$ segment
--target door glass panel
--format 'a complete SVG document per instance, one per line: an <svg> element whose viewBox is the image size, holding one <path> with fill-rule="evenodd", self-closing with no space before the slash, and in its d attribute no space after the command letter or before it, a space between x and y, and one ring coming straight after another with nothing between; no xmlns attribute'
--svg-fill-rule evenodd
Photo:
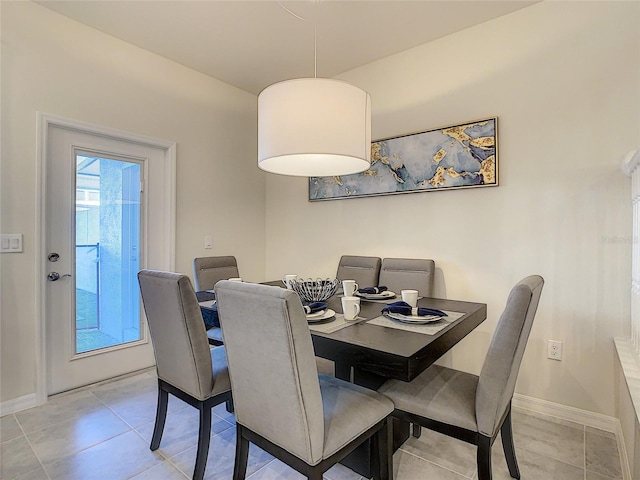
<svg viewBox="0 0 640 480"><path fill-rule="evenodd" d="M140 214L140 164L132 162L76 154L76 244L75 275L76 285L75 298L76 322L75 326L76 354L102 349L140 340L142 335L137 278L139 266Z"/></svg>

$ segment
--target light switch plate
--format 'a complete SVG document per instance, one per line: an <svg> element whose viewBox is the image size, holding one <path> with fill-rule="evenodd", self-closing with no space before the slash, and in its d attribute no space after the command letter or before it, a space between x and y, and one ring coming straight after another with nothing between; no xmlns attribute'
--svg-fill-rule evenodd
<svg viewBox="0 0 640 480"><path fill-rule="evenodd" d="M0 253L18 253L23 251L23 247L22 234L1 234L0 239L1 248Z"/></svg>

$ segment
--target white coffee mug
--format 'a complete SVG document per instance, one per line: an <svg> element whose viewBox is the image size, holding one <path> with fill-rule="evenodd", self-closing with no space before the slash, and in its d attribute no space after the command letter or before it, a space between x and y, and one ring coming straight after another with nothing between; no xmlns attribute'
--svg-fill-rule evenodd
<svg viewBox="0 0 640 480"><path fill-rule="evenodd" d="M342 282L343 290L343 295L346 296L353 296L356 291L357 291L359 287L355 280L345 280Z"/></svg>
<svg viewBox="0 0 640 480"><path fill-rule="evenodd" d="M350 321L355 320L360 312L360 298L352 296L345 296L341 298L344 319Z"/></svg>
<svg viewBox="0 0 640 480"><path fill-rule="evenodd" d="M244 280L240 277L234 277L227 279L230 281L237 282L241 282Z"/></svg>
<svg viewBox="0 0 640 480"><path fill-rule="evenodd" d="M286 288L290 290L292 289L291 283L297 279L297 275L293 274L288 274L283 277L282 281Z"/></svg>
<svg viewBox="0 0 640 480"><path fill-rule="evenodd" d="M408 304L412 307L417 307L418 294L418 290L401 290L401 294L402 300Z"/></svg>

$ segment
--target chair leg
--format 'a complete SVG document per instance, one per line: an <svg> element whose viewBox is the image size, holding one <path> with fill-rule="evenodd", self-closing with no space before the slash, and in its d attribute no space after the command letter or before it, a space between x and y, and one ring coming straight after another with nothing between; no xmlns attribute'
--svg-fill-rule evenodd
<svg viewBox="0 0 640 480"><path fill-rule="evenodd" d="M236 424L236 448L233 477L233 480L244 480L246 476L249 448L249 440L243 436L243 428L240 424Z"/></svg>
<svg viewBox="0 0 640 480"><path fill-rule="evenodd" d="M388 418L385 422L384 426L373 436L373 480L393 480L393 457L392 446L393 442L392 435L392 419Z"/></svg>
<svg viewBox="0 0 640 480"><path fill-rule="evenodd" d="M165 424L168 404L168 392L162 388L160 381L158 382L158 397L155 424L150 447L153 452L158 449L160 444Z"/></svg>
<svg viewBox="0 0 640 480"><path fill-rule="evenodd" d="M511 417L511 410L510 407L501 428L501 436L503 448L510 475L513 479L521 479L517 462L513 437Z"/></svg>
<svg viewBox="0 0 640 480"><path fill-rule="evenodd" d="M193 476L193 480L202 480L204 476L210 443L211 425L211 408L202 403L199 407L200 415L199 435L195 466Z"/></svg>
<svg viewBox="0 0 640 480"><path fill-rule="evenodd" d="M477 460L478 480L492 480L491 452L491 438L483 435L479 435L477 449Z"/></svg>
<svg viewBox="0 0 640 480"><path fill-rule="evenodd" d="M307 480L322 480L323 476L322 472L318 469L313 468L307 476Z"/></svg>
<svg viewBox="0 0 640 480"><path fill-rule="evenodd" d="M421 434L421 426L417 424L413 423L415 424L412 424L412 430L413 428L412 436L416 438L420 438Z"/></svg>

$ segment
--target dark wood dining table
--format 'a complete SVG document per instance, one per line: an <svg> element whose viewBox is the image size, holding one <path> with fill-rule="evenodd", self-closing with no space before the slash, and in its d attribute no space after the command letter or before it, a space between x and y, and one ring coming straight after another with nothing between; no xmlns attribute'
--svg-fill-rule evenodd
<svg viewBox="0 0 640 480"><path fill-rule="evenodd" d="M431 335L371 324L364 320L332 333L311 332L316 355L334 361L336 377L376 389L386 380L391 378L409 382L417 376L461 340L486 319L486 304L424 297L418 301L418 306L461 313L464 315L435 334ZM385 304L362 300L360 316L368 320L379 316ZM338 312L342 312L340 296L335 296L328 300L328 307Z"/></svg>
<svg viewBox="0 0 640 480"><path fill-rule="evenodd" d="M335 377L376 390L388 379L397 379L409 382L425 370L486 319L486 304L424 297L418 300L418 306L453 312L461 312L462 316L435 334L431 335L376 325L363 321L331 333L311 332L316 356L335 361ZM347 458L342 463L369 479L371 475L370 467L373 450L371 445L363 445ZM410 436L410 424L394 419L393 426L393 446L395 452ZM384 303L361 300L361 310L359 316L369 320L380 316ZM338 312L342 312L340 296L334 296L328 300L328 307ZM398 297L389 301L399 301Z"/></svg>
<svg viewBox="0 0 640 480"><path fill-rule="evenodd" d="M377 390L387 379L397 379L408 382L414 379L484 321L487 314L486 304L454 300L425 297L418 300L418 306L459 313L463 315L433 335L371 324L367 321L380 316L384 303L361 300L361 310L358 318L364 319L332 333L323 333L311 329L312 339L316 356L334 361L335 367L335 377ZM370 470L372 445L362 445L341 463L368 478L372 477ZM409 437L410 424L394 419L393 434L394 451ZM341 295L335 295L327 300L328 307L338 313L342 312ZM283 286L281 281L263 282L269 285ZM387 302L399 301L398 297Z"/></svg>

